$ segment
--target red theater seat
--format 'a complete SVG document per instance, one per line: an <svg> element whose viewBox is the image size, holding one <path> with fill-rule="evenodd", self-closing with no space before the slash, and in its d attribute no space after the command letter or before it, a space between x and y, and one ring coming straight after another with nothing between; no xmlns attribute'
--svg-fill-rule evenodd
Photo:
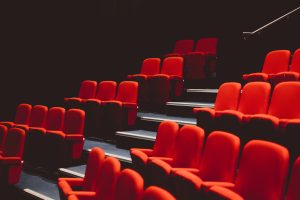
<svg viewBox="0 0 300 200"><path fill-rule="evenodd" d="M219 186L214 186L209 190L209 195L215 197L211 199L226 199L235 200L239 199L252 200L279 200L283 199L287 174L289 165L289 154L287 149L277 144L264 141L253 140L246 144L243 151L239 168L237 177L236 178L234 186L230 188Z"/></svg>
<svg viewBox="0 0 300 200"><path fill-rule="evenodd" d="M170 193L165 190L155 186L149 186L144 192L142 198L142 200L176 200Z"/></svg>
<svg viewBox="0 0 300 200"><path fill-rule="evenodd" d="M288 71L288 69L291 53L289 50L275 50L277 51L272 51L268 53L265 59L264 64L262 70L262 72L253 73L249 74L244 74L243 76L243 80L247 82L258 81L267 81L268 77L281 72Z"/></svg>
<svg viewBox="0 0 300 200"><path fill-rule="evenodd" d="M147 165L149 172L149 176L151 184L160 186L164 188L169 188L169 175L171 172L172 168L196 168L201 160L204 140L205 135L203 129L196 126L190 125L184 125L179 131L176 137L174 152L172 156L168 157L153 157L149 158Z"/></svg>
<svg viewBox="0 0 300 200"><path fill-rule="evenodd" d="M29 104L19 104L17 108L16 114L15 117L14 122L4 121L5 122L0 122L1 125L4 125L8 127L9 128L13 126L18 124L21 125L28 125L31 112L32 108L33 107Z"/></svg>
<svg viewBox="0 0 300 200"><path fill-rule="evenodd" d="M160 58L149 58L144 60L141 68L141 72L140 74L128 75L128 80L133 81L137 81L139 85L138 96L138 102L140 106L147 106L149 103L149 87L147 79L151 76L157 74L159 74L160 70L160 66L161 60Z"/></svg>
<svg viewBox="0 0 300 200"><path fill-rule="evenodd" d="M171 157L173 153L175 140L179 129L179 125L177 123L169 121L165 121L161 123L160 124L158 128L155 143L153 149L149 149L133 148L130 149L130 152L133 164L135 168L143 177L147 177L147 172L146 167L145 169L149 157Z"/></svg>
<svg viewBox="0 0 300 200"><path fill-rule="evenodd" d="M88 191L95 192L96 190L97 182L100 181L97 176L101 171L104 165L105 154L103 150L99 148L93 148L91 152L89 154L87 165L84 178L59 178L58 181L58 186L60 190L61 198L62 199L66 199L67 196L73 194L79 190L74 190L76 186L76 189L80 189L82 191Z"/></svg>
<svg viewBox="0 0 300 200"><path fill-rule="evenodd" d="M194 47L194 40L178 40L177 42L176 40L175 46L173 51L174 52L163 56L166 57L172 57L183 56L181 55L185 54L189 52L192 52Z"/></svg>
<svg viewBox="0 0 300 200"><path fill-rule="evenodd" d="M207 55L209 55L216 56L217 52L217 48L218 40L217 38L202 38L198 40L195 48L195 52L202 52Z"/></svg>
<svg viewBox="0 0 300 200"><path fill-rule="evenodd" d="M12 128L8 131L6 139L4 143L3 152L1 156L0 154L0 179L1 183L10 184L15 184L19 181L22 169L23 162L22 159L23 152L25 139L25 131L21 129L17 128Z"/></svg>
<svg viewBox="0 0 300 200"><path fill-rule="evenodd" d="M298 157L295 162L293 166L292 173L290 177L289 186L288 184L288 189L285 200L296 200L300 199L300 192L299 188L300 182L300 157Z"/></svg>
<svg viewBox="0 0 300 200"><path fill-rule="evenodd" d="M4 146L7 135L8 128L6 126L2 125L0 125L0 154L1 156Z"/></svg>
<svg viewBox="0 0 300 200"><path fill-rule="evenodd" d="M193 111L195 114L197 118L197 126L199 126L204 129L206 133L210 133L213 129L214 125L213 120L216 111L231 110L236 110L237 108L241 92L241 84L239 83L231 82L230 82L222 84L219 88L218 93L215 102L214 109L208 108L194 108Z"/></svg>
<svg viewBox="0 0 300 200"><path fill-rule="evenodd" d="M292 59L292 61L290 66L289 71L282 72L272 75L271 80L275 85L281 82L290 81L299 81L300 74L300 49L297 49L294 53Z"/></svg>
<svg viewBox="0 0 300 200"><path fill-rule="evenodd" d="M169 100L176 97L180 97L182 93L183 87L183 58L181 57L169 57L164 59L161 71L161 74L157 74L150 77L149 76L150 92L150 96L152 101L155 105L159 105L161 106L163 105Z"/></svg>
<svg viewBox="0 0 300 200"><path fill-rule="evenodd" d="M248 115L261 114L266 114L268 109L271 91L271 85L266 82L252 82L248 83L243 87L238 106L237 110L232 110L216 111L214 120L216 129L218 130L222 130L237 134L241 137L244 137L241 134L242 122L243 118Z"/></svg>
<svg viewBox="0 0 300 200"><path fill-rule="evenodd" d="M96 81L86 80L81 83L81 84L79 92L77 97L66 98L64 99L66 104L66 108L79 108L81 102L87 99L95 98L97 87L97 83Z"/></svg>
<svg viewBox="0 0 300 200"><path fill-rule="evenodd" d="M206 141L205 147L201 161L197 168L191 169L178 169L180 170L173 169L172 180L174 181L176 189L176 195L177 199L193 199L193 196L197 196L197 190L199 190L202 186L209 187L213 186L217 182L226 182L233 183L235 178L236 169L240 151L240 141L238 137L228 133L219 131L215 131L209 135Z"/></svg>

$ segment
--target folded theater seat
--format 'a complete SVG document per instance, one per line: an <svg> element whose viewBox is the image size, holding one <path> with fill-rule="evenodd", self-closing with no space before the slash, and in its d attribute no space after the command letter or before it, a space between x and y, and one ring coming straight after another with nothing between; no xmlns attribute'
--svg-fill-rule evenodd
<svg viewBox="0 0 300 200"><path fill-rule="evenodd" d="M205 135L203 129L196 126L190 125L184 125L179 131L176 137L173 154L169 157L150 157L146 166L149 174L149 181L151 185L156 185L166 189L170 189L170 180L169 176L173 168L195 168L199 163L201 159Z"/></svg>
<svg viewBox="0 0 300 200"><path fill-rule="evenodd" d="M97 83L96 81L86 80L81 83L81 84L79 92L77 97L64 98L65 101L66 109L75 108L81 108L80 105L82 104L79 104L87 99L95 98L97 87Z"/></svg>
<svg viewBox="0 0 300 200"><path fill-rule="evenodd" d="M210 133L214 128L214 121L215 113L216 111L231 110L236 110L237 108L241 92L241 84L239 83L233 82L229 82L227 83L223 83L219 88L216 98L214 106L214 109L208 108L193 108L193 112L195 113L197 120L197 126L198 126L204 129L206 133Z"/></svg>
<svg viewBox="0 0 300 200"><path fill-rule="evenodd" d="M81 105L82 108L85 112L85 131L84 129L85 136L90 137L96 137L99 130L98 126L102 119L101 115L102 109L101 111L101 106L102 102L107 101L111 101L115 99L117 87L117 83L114 81L102 81L98 83L97 92L95 98L85 100Z"/></svg>
<svg viewBox="0 0 300 200"><path fill-rule="evenodd" d="M40 156L41 154L41 150L43 150L44 149L45 135L47 131L62 131L65 114L65 109L60 107L53 107L48 110L48 111L46 119L46 122L44 127L30 127L26 134L26 139L24 153L24 159L25 161L34 165L38 165L42 163L44 158Z"/></svg>
<svg viewBox="0 0 300 200"><path fill-rule="evenodd" d="M161 71L161 73L149 77L150 94L151 100L150 100L154 105L163 106L164 106L166 102L174 98L177 98L181 96L183 89L183 58L181 57L169 57L164 59Z"/></svg>
<svg viewBox="0 0 300 200"><path fill-rule="evenodd" d="M243 80L247 82L260 81L268 81L270 76L271 77L275 74L286 71L288 71L288 69L291 53L289 50L276 50L268 53L265 58L264 64L262 68L262 72L253 73L249 74L244 74L242 78L243 78Z"/></svg>
<svg viewBox="0 0 300 200"><path fill-rule="evenodd" d="M25 131L21 129L17 128L12 128L8 130L7 136L4 142L3 150L0 156L0 182L6 184L14 184L18 183L21 174L23 162L22 159L24 145L25 139Z"/></svg>
<svg viewBox="0 0 300 200"><path fill-rule="evenodd" d="M279 200L283 199L285 189L286 179L288 173L289 161L289 154L287 149L277 144L264 141L253 140L246 144L243 151L237 176L233 185L229 186L225 186L229 183L220 183L216 186L211 187L207 193L209 199L244 200Z"/></svg>
<svg viewBox="0 0 300 200"><path fill-rule="evenodd" d="M147 180L148 175L147 173L146 166L149 157L171 157L173 154L174 150L174 146L176 137L179 130L179 125L175 122L167 121L163 121L165 122L161 122L158 128L156 138L153 149L131 148L130 151L131 156L133 165L135 170L138 172Z"/></svg>
<svg viewBox="0 0 300 200"><path fill-rule="evenodd" d="M138 102L139 106L148 106L149 104L149 97L150 99L149 93L149 89L148 78L156 74L159 74L160 72L160 67L161 59L159 58L148 58L144 60L142 65L140 74L128 75L128 80L138 82L139 86L138 93Z"/></svg>
<svg viewBox="0 0 300 200"><path fill-rule="evenodd" d="M247 115L262 114L266 114L268 109L271 92L271 85L266 82L250 82L245 85L242 90L241 96L240 96L237 110L230 110L216 111L214 119L215 125L215 130L223 130L232 133L236 134L240 137L246 139L243 133L243 120L247 120Z"/></svg>
<svg viewBox="0 0 300 200"><path fill-rule="evenodd" d="M163 56L164 58L169 57L173 57L182 56L187 53L192 52L194 48L194 40L178 40L177 42L176 40L175 46L173 52L174 53L167 54Z"/></svg>
<svg viewBox="0 0 300 200"><path fill-rule="evenodd" d="M31 112L32 108L33 107L29 104L19 104L16 111L15 117L13 122L11 121L6 121L0 122L0 125L4 125L9 128L15 125L28 125Z"/></svg>
<svg viewBox="0 0 300 200"><path fill-rule="evenodd" d="M29 120L28 124L15 124L14 127L17 127L25 130L26 131L30 130L29 129L29 128L34 127L43 128L45 125L48 109L48 107L46 106L40 105L37 105L33 106L31 111Z"/></svg>
<svg viewBox="0 0 300 200"><path fill-rule="evenodd" d="M174 190L176 195L176 199L180 200L189 199L202 199L204 195L198 191L201 189L208 188L221 182L228 182L228 185L232 185L235 179L236 171L240 150L240 141L238 137L228 133L219 131L215 131L209 135L206 141L202 158L197 167L198 168L186 168L188 169L181 168L177 169L173 168L171 172L171 177L174 186Z"/></svg>
<svg viewBox="0 0 300 200"><path fill-rule="evenodd" d="M80 159L84 143L84 139L83 135L85 114L84 111L77 109L71 109L66 112L64 120L63 125L62 131L52 130L47 130L45 135L43 151L45 156L43 162L45 165L47 167L55 169L55 168L63 166L70 163L71 161Z"/></svg>
<svg viewBox="0 0 300 200"><path fill-rule="evenodd" d="M121 130L127 129L129 127L134 125L136 120L137 111L138 105L137 107L138 89L138 83L134 81L124 81L119 84L117 94L115 100L103 101L101 105L101 116L102 114L101 120L97 123L101 126L99 132L97 132L97 137L104 139L110 140L114 139L114 135L116 131Z"/></svg>
<svg viewBox="0 0 300 200"><path fill-rule="evenodd" d="M300 75L300 49L297 49L294 53L292 57L291 66L290 64L289 71L286 71L275 74L270 77L271 80L270 81L275 85L281 82L290 81L299 81Z"/></svg>
<svg viewBox="0 0 300 200"><path fill-rule="evenodd" d="M295 161L293 166L289 182L287 192L285 198L287 200L296 200L300 199L300 192L299 188L300 182L300 157L298 157Z"/></svg>

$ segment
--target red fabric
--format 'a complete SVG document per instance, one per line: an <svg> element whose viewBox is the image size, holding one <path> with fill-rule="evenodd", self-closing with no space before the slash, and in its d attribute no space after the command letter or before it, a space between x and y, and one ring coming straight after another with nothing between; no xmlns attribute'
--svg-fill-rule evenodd
<svg viewBox="0 0 300 200"><path fill-rule="evenodd" d="M17 110L14 121L17 124L27 124L29 123L30 113L31 115L32 106L29 104L19 104L17 108Z"/></svg>
<svg viewBox="0 0 300 200"><path fill-rule="evenodd" d="M183 75L183 58L181 57L169 57L164 59L161 71L161 74L172 75L182 77Z"/></svg>
<svg viewBox="0 0 300 200"><path fill-rule="evenodd" d="M69 98L64 98L65 101L71 101L82 102L82 99L77 97L71 97Z"/></svg>
<svg viewBox="0 0 300 200"><path fill-rule="evenodd" d="M296 72L300 73L300 48L296 50L293 55L292 60L290 67L290 71L295 72Z"/></svg>
<svg viewBox="0 0 300 200"><path fill-rule="evenodd" d="M295 162L293 166L291 177L288 186L288 190L286 196L286 200L295 200L300 199L300 193L299 189L300 181L300 157L298 157Z"/></svg>
<svg viewBox="0 0 300 200"><path fill-rule="evenodd" d="M213 186L215 187L210 188L210 192L211 192L218 196L227 200L244 200L244 198L238 194L231 190L223 187L217 186Z"/></svg>
<svg viewBox="0 0 300 200"><path fill-rule="evenodd" d="M3 165L20 165L22 161L21 157L4 157L0 155L0 164Z"/></svg>
<svg viewBox="0 0 300 200"><path fill-rule="evenodd" d="M2 125L0 125L0 151L1 151L3 150L6 139L7 133L8 130L6 126Z"/></svg>
<svg viewBox="0 0 300 200"><path fill-rule="evenodd" d="M218 39L216 38L202 38L198 40L196 45L195 52L203 52L207 54L209 54L216 55L217 51L217 49Z"/></svg>
<svg viewBox="0 0 300 200"><path fill-rule="evenodd" d="M67 134L66 136L65 134L65 139L69 141L83 141L83 135L75 134Z"/></svg>
<svg viewBox="0 0 300 200"><path fill-rule="evenodd" d="M45 128L48 130L62 130L63 124L65 113L65 109L61 107L53 107L48 110L46 122Z"/></svg>
<svg viewBox="0 0 300 200"><path fill-rule="evenodd" d="M85 116L85 112L81 110L77 109L71 109L67 111L65 116L64 123L63 132L67 134L79 134L83 135L84 125Z"/></svg>
<svg viewBox="0 0 300 200"><path fill-rule="evenodd" d="M144 60L141 68L141 74L150 75L158 74L160 72L160 68L161 60L160 58L149 58Z"/></svg>
<svg viewBox="0 0 300 200"><path fill-rule="evenodd" d="M288 50L276 50L268 53L266 56L262 70L263 73L270 74L274 74L285 71L288 71L288 68L290 60L291 52Z"/></svg>
<svg viewBox="0 0 300 200"><path fill-rule="evenodd" d="M24 146L25 140L25 131L21 129L17 128L12 128L8 130L7 136L4 144L3 151L3 157L22 157L23 153Z"/></svg>
<svg viewBox="0 0 300 200"><path fill-rule="evenodd" d="M194 40L178 40L177 42L176 40L175 46L173 52L173 53L178 54L184 54L190 52L194 51L193 50L194 44Z"/></svg>
<svg viewBox="0 0 300 200"><path fill-rule="evenodd" d="M175 200L175 199L170 193L165 190L155 186L150 186L144 191L143 195L142 200Z"/></svg>
<svg viewBox="0 0 300 200"><path fill-rule="evenodd" d="M244 74L242 78L244 79L242 80L245 80L249 82L252 81L250 82L257 81L267 81L268 78L268 74L260 72L256 72L258 73Z"/></svg>
<svg viewBox="0 0 300 200"><path fill-rule="evenodd" d="M117 84L115 81L103 81L98 84L97 91L95 98L96 99L103 101L107 101L112 100L114 99L116 94Z"/></svg>
<svg viewBox="0 0 300 200"><path fill-rule="evenodd" d="M239 83L231 82L227 82L229 83L225 83L220 86L218 91L214 107L215 110L236 110L238 105L239 99L240 98L241 84Z"/></svg>
<svg viewBox="0 0 300 200"><path fill-rule="evenodd" d="M120 83L118 87L118 91L116 99L118 101L132 103L137 103L138 91L138 83L133 81L124 81Z"/></svg>
<svg viewBox="0 0 300 200"><path fill-rule="evenodd" d="M49 109L45 106L41 105L35 105L32 109L29 121L29 126L32 127L45 127L47 114L48 110Z"/></svg>
<svg viewBox="0 0 300 200"><path fill-rule="evenodd" d="M84 99L94 98L96 94L97 87L97 83L96 81L86 80L82 82L80 88L78 96L79 98Z"/></svg>

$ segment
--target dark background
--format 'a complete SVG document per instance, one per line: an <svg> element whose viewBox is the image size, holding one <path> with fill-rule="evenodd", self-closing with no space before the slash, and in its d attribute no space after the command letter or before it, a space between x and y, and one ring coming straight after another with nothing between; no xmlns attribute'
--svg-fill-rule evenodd
<svg viewBox="0 0 300 200"><path fill-rule="evenodd" d="M294 50L299 46L299 16L294 17L277 24L260 35L246 41L242 40L242 31L252 31L274 19L297 7L299 3L280 1L265 2L246 1L240 2L240 4L216 1L186 0L185 1L157 0L101 0L96 3L86 2L15 2L8 5L1 5L2 12L1 43L1 73L0 84L1 90L0 119L13 119L16 105L25 102L33 104L43 104L51 106L59 105L63 102L63 98L76 95L81 81L87 79L100 81L110 79L120 81L128 74L139 72L141 60L148 57L158 56L171 51L176 40L190 38L196 39L207 36L216 36L220 38L219 51L219 58L217 75L220 82L238 80L243 72L252 72L260 70L266 52L273 49L287 49Z"/></svg>

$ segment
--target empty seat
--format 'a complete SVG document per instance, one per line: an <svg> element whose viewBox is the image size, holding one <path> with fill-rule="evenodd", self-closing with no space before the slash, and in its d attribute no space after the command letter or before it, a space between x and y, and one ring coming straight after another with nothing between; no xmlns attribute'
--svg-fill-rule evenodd
<svg viewBox="0 0 300 200"><path fill-rule="evenodd" d="M197 43L194 52L202 52L207 55L209 55L216 56L217 52L217 48L218 40L217 38L202 38L197 41Z"/></svg>
<svg viewBox="0 0 300 200"><path fill-rule="evenodd" d="M222 199L228 199L235 200L239 199L256 200L279 200L283 199L287 174L289 165L289 154L287 149L277 144L264 141L252 140L244 147L238 172L234 186L227 188L219 186L213 186L210 190L210 195Z"/></svg>
<svg viewBox="0 0 300 200"><path fill-rule="evenodd" d="M206 68L206 55L202 52L193 53L195 52L184 55L184 82L185 86L195 84L195 85L202 82L199 81L206 79L208 76L208 72Z"/></svg>
<svg viewBox="0 0 300 200"><path fill-rule="evenodd" d="M246 74L243 75L243 80L247 82L258 81L268 81L268 77L271 73L271 75L286 71L288 71L288 69L291 53L289 50L275 50L277 51L272 51L267 54L261 72Z"/></svg>
<svg viewBox="0 0 300 200"><path fill-rule="evenodd" d="M25 139L25 131L19 128L12 128L8 131L6 139L4 143L3 152L0 156L0 179L1 183L10 184L15 184L19 181L22 169L23 162L22 159L23 152Z"/></svg>
<svg viewBox="0 0 300 200"><path fill-rule="evenodd" d="M95 136L98 131L98 125L101 120L101 102L104 101L110 101L115 99L117 87L117 83L114 81L101 81L98 85L97 89L97 93L95 97L96 98L84 100L81 105L82 109L84 110L86 115L85 118L85 131L84 129L85 136Z"/></svg>
<svg viewBox="0 0 300 200"><path fill-rule="evenodd" d="M43 161L41 157L40 158L41 152L41 150L44 149L44 143L45 135L47 131L62 131L64 118L65 114L65 109L61 107L53 107L48 110L48 111L44 128L32 127L29 128L26 135L26 139L24 153L24 160L27 162L31 162L31 164L38 164Z"/></svg>
<svg viewBox="0 0 300 200"><path fill-rule="evenodd" d="M7 126L9 128L15 125L16 124L24 125L28 125L31 112L32 106L29 104L19 104L17 108L17 109L14 120L13 122L6 121L2 122L0 122L0 124Z"/></svg>
<svg viewBox="0 0 300 200"><path fill-rule="evenodd" d="M179 40L177 41L176 41L173 51L173 53L168 54L163 57L179 56L183 56L181 55L185 54L189 52L192 52L194 47L194 40Z"/></svg>
<svg viewBox="0 0 300 200"><path fill-rule="evenodd" d="M298 81L300 76L300 49L297 49L294 53L292 59L292 61L290 66L289 71L282 72L275 74L270 77L272 82L275 84L273 85L275 85L281 82L290 81Z"/></svg>
<svg viewBox="0 0 300 200"><path fill-rule="evenodd" d="M148 80L147 82L148 77L160 73L160 67L161 59L159 58L148 58L144 60L142 65L140 74L128 75L128 80L135 81L137 81L139 85L138 96L138 102L139 106L148 106L149 102L149 89Z"/></svg>
<svg viewBox="0 0 300 200"><path fill-rule="evenodd" d="M293 166L292 173L290 177L289 186L288 184L288 189L285 200L296 200L300 199L300 193L299 189L300 181L300 157L298 157L295 162Z"/></svg>
<svg viewBox="0 0 300 200"><path fill-rule="evenodd" d="M120 174L117 181L115 190L114 192L115 196L114 200L137 200L141 199L143 191L144 186L144 182L142 177L136 172L130 169L124 169Z"/></svg>
<svg viewBox="0 0 300 200"><path fill-rule="evenodd" d="M169 175L171 172L172 168L196 168L201 160L203 143L204 143L204 137L205 137L203 129L196 126L190 125L184 125L179 131L176 137L174 152L171 157L151 157L147 163L147 167L149 171L150 184L157 185L167 189L169 186Z"/></svg>
<svg viewBox="0 0 300 200"><path fill-rule="evenodd" d="M165 190L155 186L149 186L144 192L142 198L142 200L175 200L175 199L170 193Z"/></svg>
<svg viewBox="0 0 300 200"><path fill-rule="evenodd" d="M155 104L155 105L162 106L168 101L173 98L180 97L182 93L183 87L183 58L181 57L169 57L164 59L161 71L161 74L157 74L152 76L149 78L151 102Z"/></svg>
<svg viewBox="0 0 300 200"><path fill-rule="evenodd" d="M241 133L242 123L243 117L247 115L262 114L266 114L268 108L271 90L271 85L266 82L252 82L248 83L243 87L238 106L237 110L232 110L216 111L214 120L215 122L215 128L218 130L222 130L237 134L241 137L244 137L239 133Z"/></svg>
<svg viewBox="0 0 300 200"><path fill-rule="evenodd" d="M101 149L96 147L92 149L93 150L89 153L87 165L84 178L59 178L58 181L58 186L60 190L61 198L62 199L66 199L67 196L73 194L75 191L76 193L75 186L77 190L79 189L82 191L90 191L95 192L96 190L96 186L98 181L98 175L102 169L103 163L104 163L105 155L104 151Z"/></svg>
<svg viewBox="0 0 300 200"><path fill-rule="evenodd" d="M193 111L195 113L197 120L197 126L199 126L204 129L207 133L211 132L212 129L213 131L214 122L213 124L213 119L215 115L215 111L230 110L236 110L238 105L239 100L241 91L241 83L229 82L227 83L223 83L219 88L216 98L214 106L214 109L208 108L194 108Z"/></svg>
<svg viewBox="0 0 300 200"><path fill-rule="evenodd" d="M6 126L2 125L0 125L0 156L1 154L2 153L6 138L8 129Z"/></svg>
<svg viewBox="0 0 300 200"><path fill-rule="evenodd" d="M177 123L169 121L163 121L165 122L161 122L158 128L156 138L153 149L149 149L133 148L130 149L130 152L133 164L135 168L139 173L145 177L147 177L147 172L146 167L145 169L149 157L171 157L173 153L175 140L179 129L179 125Z"/></svg>
<svg viewBox="0 0 300 200"><path fill-rule="evenodd" d="M67 163L69 161L79 159L81 156L84 140L83 135L85 114L84 111L77 109L71 109L66 112L63 124L63 131L48 130L45 135L44 145L44 149L46 156L45 155L46 161L46 165L54 168Z"/></svg>
<svg viewBox="0 0 300 200"><path fill-rule="evenodd" d="M185 169L173 170L172 179L175 184L176 199L193 199L193 197L197 196L198 191L202 186L209 187L213 186L217 182L226 182L233 183L235 178L235 174L240 151L240 141L238 137L229 133L219 131L215 131L208 136L205 146L203 154L202 159L197 168L191 169L192 168Z"/></svg>
<svg viewBox="0 0 300 200"><path fill-rule="evenodd" d="M102 119L97 123L101 123L101 127L97 134L98 137L105 139L114 139L114 133L118 130L122 130L134 125L135 123L137 112L137 107L138 87L138 83L133 81L124 81L119 84L118 89L117 95L115 100L107 101L102 102Z"/></svg>
<svg viewBox="0 0 300 200"><path fill-rule="evenodd" d="M66 107L67 109L72 108L79 108L81 102L87 99L94 98L95 98L96 93L97 89L97 83L96 81L86 80L82 82L80 87L79 92L77 97L65 98Z"/></svg>

